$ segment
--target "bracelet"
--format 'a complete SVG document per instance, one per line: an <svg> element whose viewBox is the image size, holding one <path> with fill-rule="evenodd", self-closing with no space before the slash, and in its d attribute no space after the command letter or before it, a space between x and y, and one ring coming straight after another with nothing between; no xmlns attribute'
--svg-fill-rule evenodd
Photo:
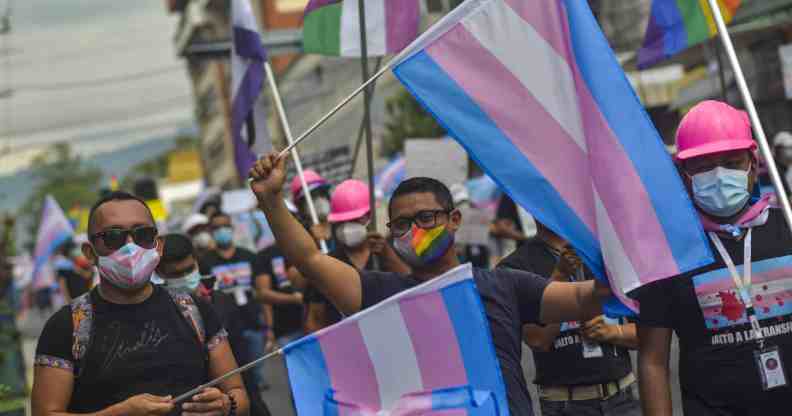
<svg viewBox="0 0 792 416"><path fill-rule="evenodd" d="M225 395L228 397L230 403L230 407L227 416L236 416L237 407L237 403L233 395L229 394Z"/></svg>

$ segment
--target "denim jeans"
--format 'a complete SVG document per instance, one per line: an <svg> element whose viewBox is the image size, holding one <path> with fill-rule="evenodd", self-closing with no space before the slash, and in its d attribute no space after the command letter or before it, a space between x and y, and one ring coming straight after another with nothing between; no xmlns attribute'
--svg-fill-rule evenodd
<svg viewBox="0 0 792 416"><path fill-rule="evenodd" d="M265 334L263 330L255 330L247 329L242 332L242 335L247 345L247 350L248 356L242 361L246 364L259 358L265 354L265 349L266 343L265 338ZM255 387L258 388L264 384L264 374L263 367L261 365L248 370L251 375L251 379Z"/></svg>
<svg viewBox="0 0 792 416"><path fill-rule="evenodd" d="M555 401L540 400L542 416L641 416L641 412L640 403L633 397L632 386L608 399L604 400Z"/></svg>

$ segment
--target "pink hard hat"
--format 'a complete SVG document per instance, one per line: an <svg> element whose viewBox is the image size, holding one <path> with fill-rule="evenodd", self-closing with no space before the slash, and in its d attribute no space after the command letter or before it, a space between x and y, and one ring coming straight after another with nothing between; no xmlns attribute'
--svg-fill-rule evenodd
<svg viewBox="0 0 792 416"><path fill-rule="evenodd" d="M700 156L735 150L756 150L757 146L752 137L751 126L747 113L736 109L729 105L720 101L708 100L700 103L693 107L682 120L678 129L676 137L677 153L676 160L684 160Z"/></svg>
<svg viewBox="0 0 792 416"><path fill-rule="evenodd" d="M308 186L310 191L324 187L330 187L330 184L314 170L304 170L304 175L306 183ZM295 203L303 197L302 183L299 176L295 176L292 181L290 187L292 199Z"/></svg>
<svg viewBox="0 0 792 416"><path fill-rule="evenodd" d="M369 191L368 187L363 181L354 180L347 180L338 185L332 195L330 203L331 210L327 220L331 223L345 222L360 218L369 213L370 207Z"/></svg>

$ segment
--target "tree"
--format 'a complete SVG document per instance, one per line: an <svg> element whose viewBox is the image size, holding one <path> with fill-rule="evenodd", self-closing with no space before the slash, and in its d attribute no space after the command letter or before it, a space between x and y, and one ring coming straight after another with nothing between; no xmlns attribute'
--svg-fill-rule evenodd
<svg viewBox="0 0 792 416"><path fill-rule="evenodd" d="M53 196L64 211L76 205L86 206L94 202L97 198L102 175L99 169L86 164L79 155L73 154L69 143L62 142L54 145L52 151L38 155L31 163L30 167L34 174L37 184L33 193L23 205L20 211L20 216L28 217L28 222L31 226L31 238L35 238L40 221L42 207L45 196L49 194ZM35 244L34 240L31 244Z"/></svg>
<svg viewBox="0 0 792 416"><path fill-rule="evenodd" d="M423 109L420 105L405 89L401 89L398 93L386 100L386 110L387 120L385 124L386 133L383 139L381 155L390 158L404 150L404 140L411 138L437 138L446 136L445 131L428 112Z"/></svg>

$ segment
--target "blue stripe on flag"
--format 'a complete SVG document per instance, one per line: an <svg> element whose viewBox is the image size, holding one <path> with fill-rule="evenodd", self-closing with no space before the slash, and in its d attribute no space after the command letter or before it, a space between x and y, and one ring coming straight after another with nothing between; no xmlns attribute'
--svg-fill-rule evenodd
<svg viewBox="0 0 792 416"><path fill-rule="evenodd" d="M714 260L707 244L705 235L699 219L696 215L687 192L674 166L663 145L660 137L620 67L586 2L575 0L563 0L567 10L572 48L581 74L610 127L614 131L645 187L679 268L683 272L709 264ZM668 190L677 190L678 198L669 197ZM687 201L687 206L679 204L680 199Z"/></svg>
<svg viewBox="0 0 792 416"><path fill-rule="evenodd" d="M569 239L577 242L581 253L600 253L598 240L550 184L532 164L454 80L450 78L434 60L422 51L398 65L393 71L396 76L411 93L466 150L497 184L508 193L514 201L524 207L541 222L550 228L568 230ZM584 254L592 268L604 269L600 255L593 259Z"/></svg>
<svg viewBox="0 0 792 416"><path fill-rule="evenodd" d="M332 416L337 416L338 412L337 406L325 408L325 399L332 386L330 380L328 371L318 339L312 335L287 345L284 349L284 353L297 416L311 416L315 415Z"/></svg>
<svg viewBox="0 0 792 416"><path fill-rule="evenodd" d="M53 240L47 247L41 256L36 257L33 270L31 283L35 289L35 284L40 282L42 277L41 273L44 266L50 259L58 248L64 243L72 237L72 233L65 232Z"/></svg>
<svg viewBox="0 0 792 416"><path fill-rule="evenodd" d="M489 324L485 317L484 308L473 281L467 280L444 288L441 292L450 318L454 327L469 382L479 390L488 390L492 392L502 392L506 391L500 368L500 364L494 349ZM509 414L508 402L504 394L497 398L499 410L498 414L505 415ZM479 412L473 412L472 415L490 415L495 413L486 412L486 407ZM479 329L486 328L484 333Z"/></svg>
<svg viewBox="0 0 792 416"><path fill-rule="evenodd" d="M663 52L669 57L689 47L688 38L684 20L676 0L654 0L652 4L651 18L655 18L657 23L662 29L664 33L663 38ZM682 27L677 30L680 25Z"/></svg>

